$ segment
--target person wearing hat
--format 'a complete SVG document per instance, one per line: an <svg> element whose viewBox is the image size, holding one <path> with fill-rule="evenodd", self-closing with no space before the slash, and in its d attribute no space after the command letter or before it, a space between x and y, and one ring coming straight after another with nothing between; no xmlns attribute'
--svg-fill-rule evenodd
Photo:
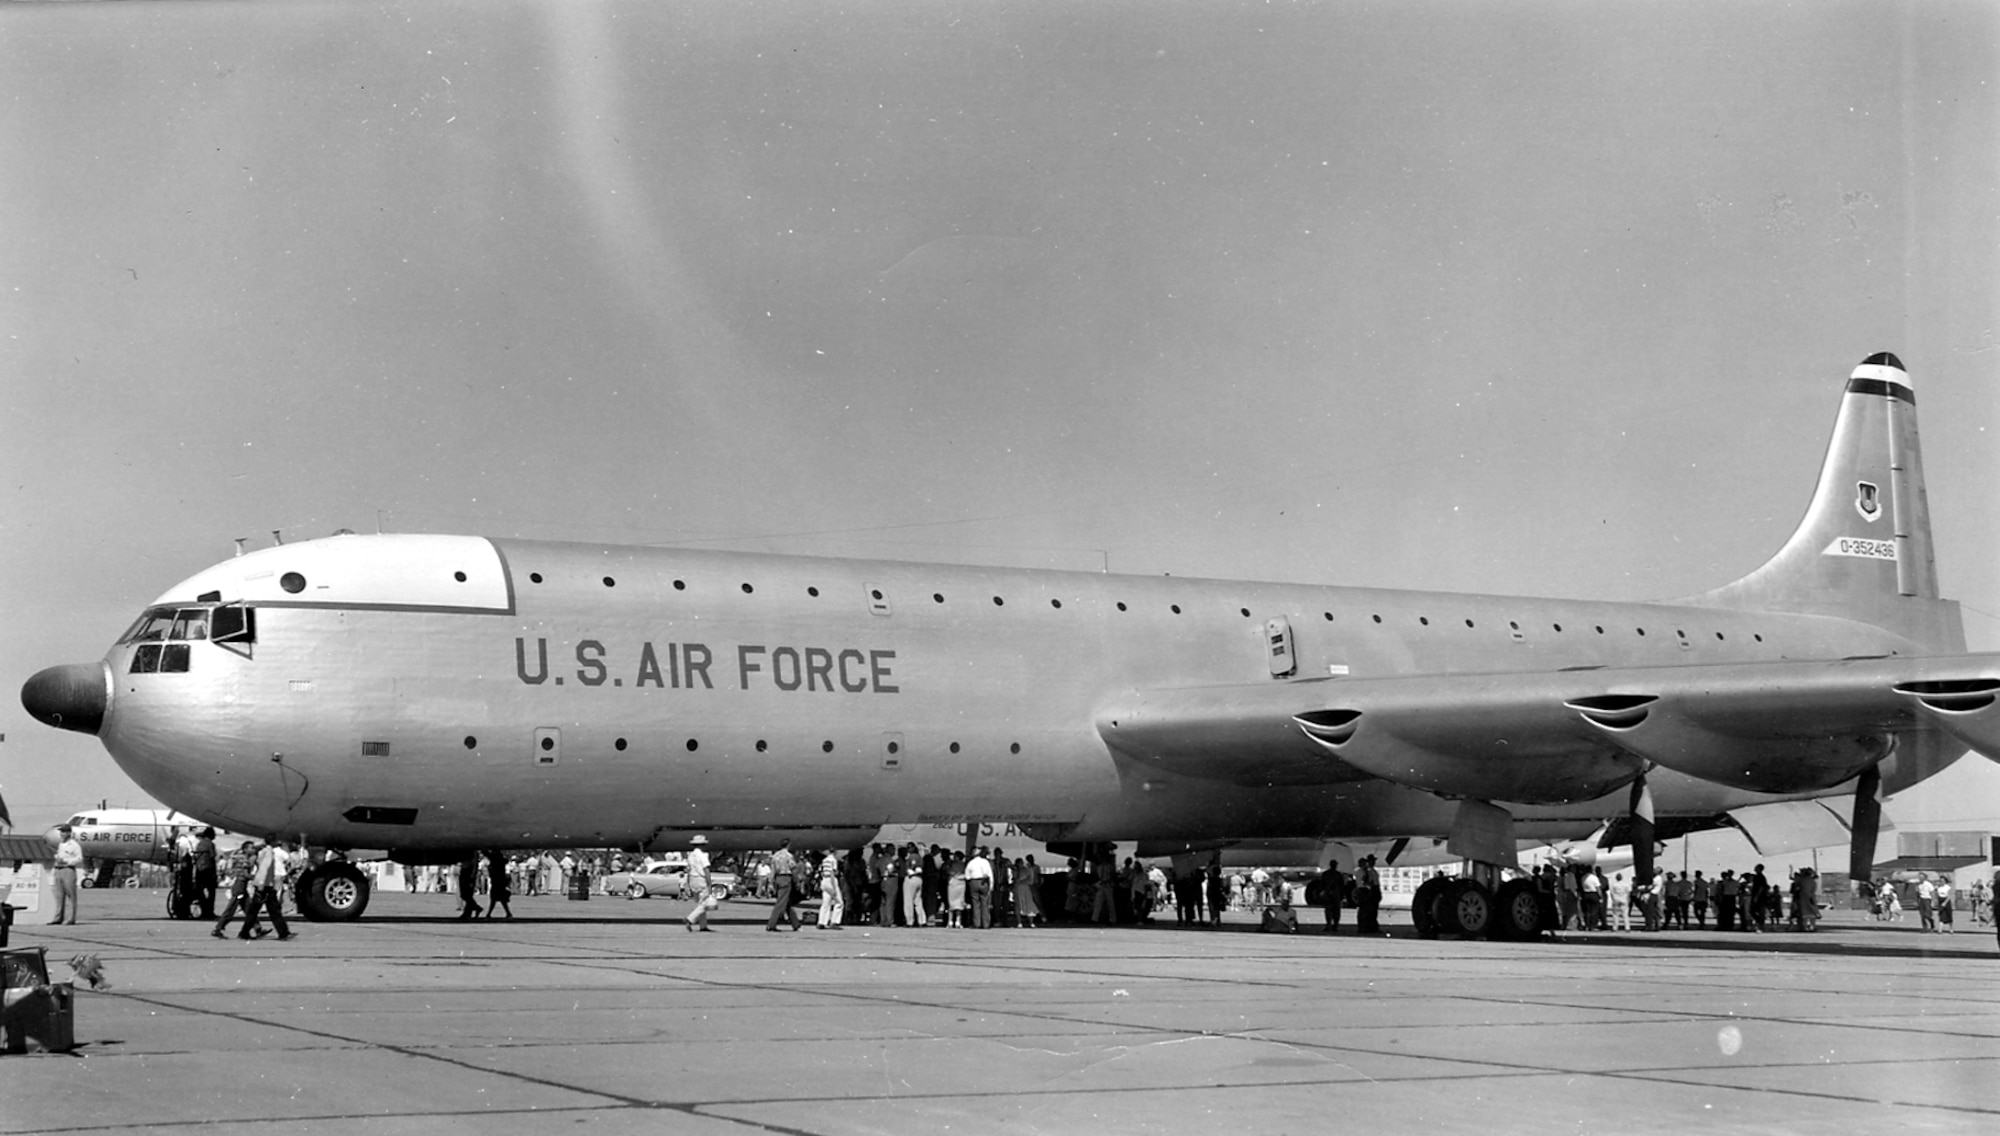
<svg viewBox="0 0 2000 1136"><path fill-rule="evenodd" d="M705 847L707 840L705 836L697 834L690 840L691 847L687 855L684 891L686 895L699 899L707 896L710 880L710 859Z"/></svg>
<svg viewBox="0 0 2000 1136"><path fill-rule="evenodd" d="M84 853L69 824L58 825L59 840L54 859L54 888L57 905L54 923L76 925L79 910L78 871L83 865Z"/></svg>
<svg viewBox="0 0 2000 1136"><path fill-rule="evenodd" d="M1379 907L1382 893L1379 873L1376 868L1376 857L1371 854L1361 858L1356 876L1355 896L1357 909L1356 926L1357 934L1373 936L1381 934L1379 923Z"/></svg>

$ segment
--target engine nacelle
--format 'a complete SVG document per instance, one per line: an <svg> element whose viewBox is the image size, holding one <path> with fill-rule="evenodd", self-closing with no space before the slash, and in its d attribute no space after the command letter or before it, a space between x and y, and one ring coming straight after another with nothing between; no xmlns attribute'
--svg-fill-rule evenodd
<svg viewBox="0 0 2000 1136"><path fill-rule="evenodd" d="M1565 704L1621 748L1664 767L1705 780L1763 793L1785 793L1825 789L1840 785L1889 755L1895 748L1894 733L1870 730L1838 731L1822 735L1760 735L1749 731L1749 723L1731 723L1726 727L1700 721L1676 707L1670 699L1644 694L1611 694L1577 699Z"/></svg>
<svg viewBox="0 0 2000 1136"><path fill-rule="evenodd" d="M1924 720L1991 760L2000 761L2000 679L1973 678L1965 679L1908 682L1895 685L1895 691L1912 699L1921 707Z"/></svg>
<svg viewBox="0 0 2000 1136"><path fill-rule="evenodd" d="M1633 780L1643 770L1640 762L1613 745L1572 740L1558 733L1520 730L1478 737L1460 728L1412 714L1381 715L1353 709L1328 709L1300 713L1293 718L1307 736L1346 763L1379 778L1415 789L1453 797L1526 804L1560 804L1600 797Z"/></svg>

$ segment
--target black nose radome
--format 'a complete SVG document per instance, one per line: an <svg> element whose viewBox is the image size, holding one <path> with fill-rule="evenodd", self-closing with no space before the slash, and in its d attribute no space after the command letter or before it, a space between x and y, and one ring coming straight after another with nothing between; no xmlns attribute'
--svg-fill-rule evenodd
<svg viewBox="0 0 2000 1136"><path fill-rule="evenodd" d="M108 680L106 668L102 663L60 665L47 668L33 675L23 686L21 695L24 708L37 720L54 727L95 735L101 728L108 703Z"/></svg>

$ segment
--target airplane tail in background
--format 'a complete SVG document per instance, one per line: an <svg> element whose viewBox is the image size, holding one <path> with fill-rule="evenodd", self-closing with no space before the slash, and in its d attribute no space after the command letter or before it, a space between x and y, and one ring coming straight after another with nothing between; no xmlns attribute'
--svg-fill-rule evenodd
<svg viewBox="0 0 2000 1136"><path fill-rule="evenodd" d="M1705 606L1808 613L1849 618L1885 627L1937 651L1964 651L1963 634L1956 604L1939 598L1927 497L1922 470L1913 387L1899 359L1882 352L1865 359L1850 376L1811 505L1791 538L1767 563L1736 582L1684 601Z"/></svg>

